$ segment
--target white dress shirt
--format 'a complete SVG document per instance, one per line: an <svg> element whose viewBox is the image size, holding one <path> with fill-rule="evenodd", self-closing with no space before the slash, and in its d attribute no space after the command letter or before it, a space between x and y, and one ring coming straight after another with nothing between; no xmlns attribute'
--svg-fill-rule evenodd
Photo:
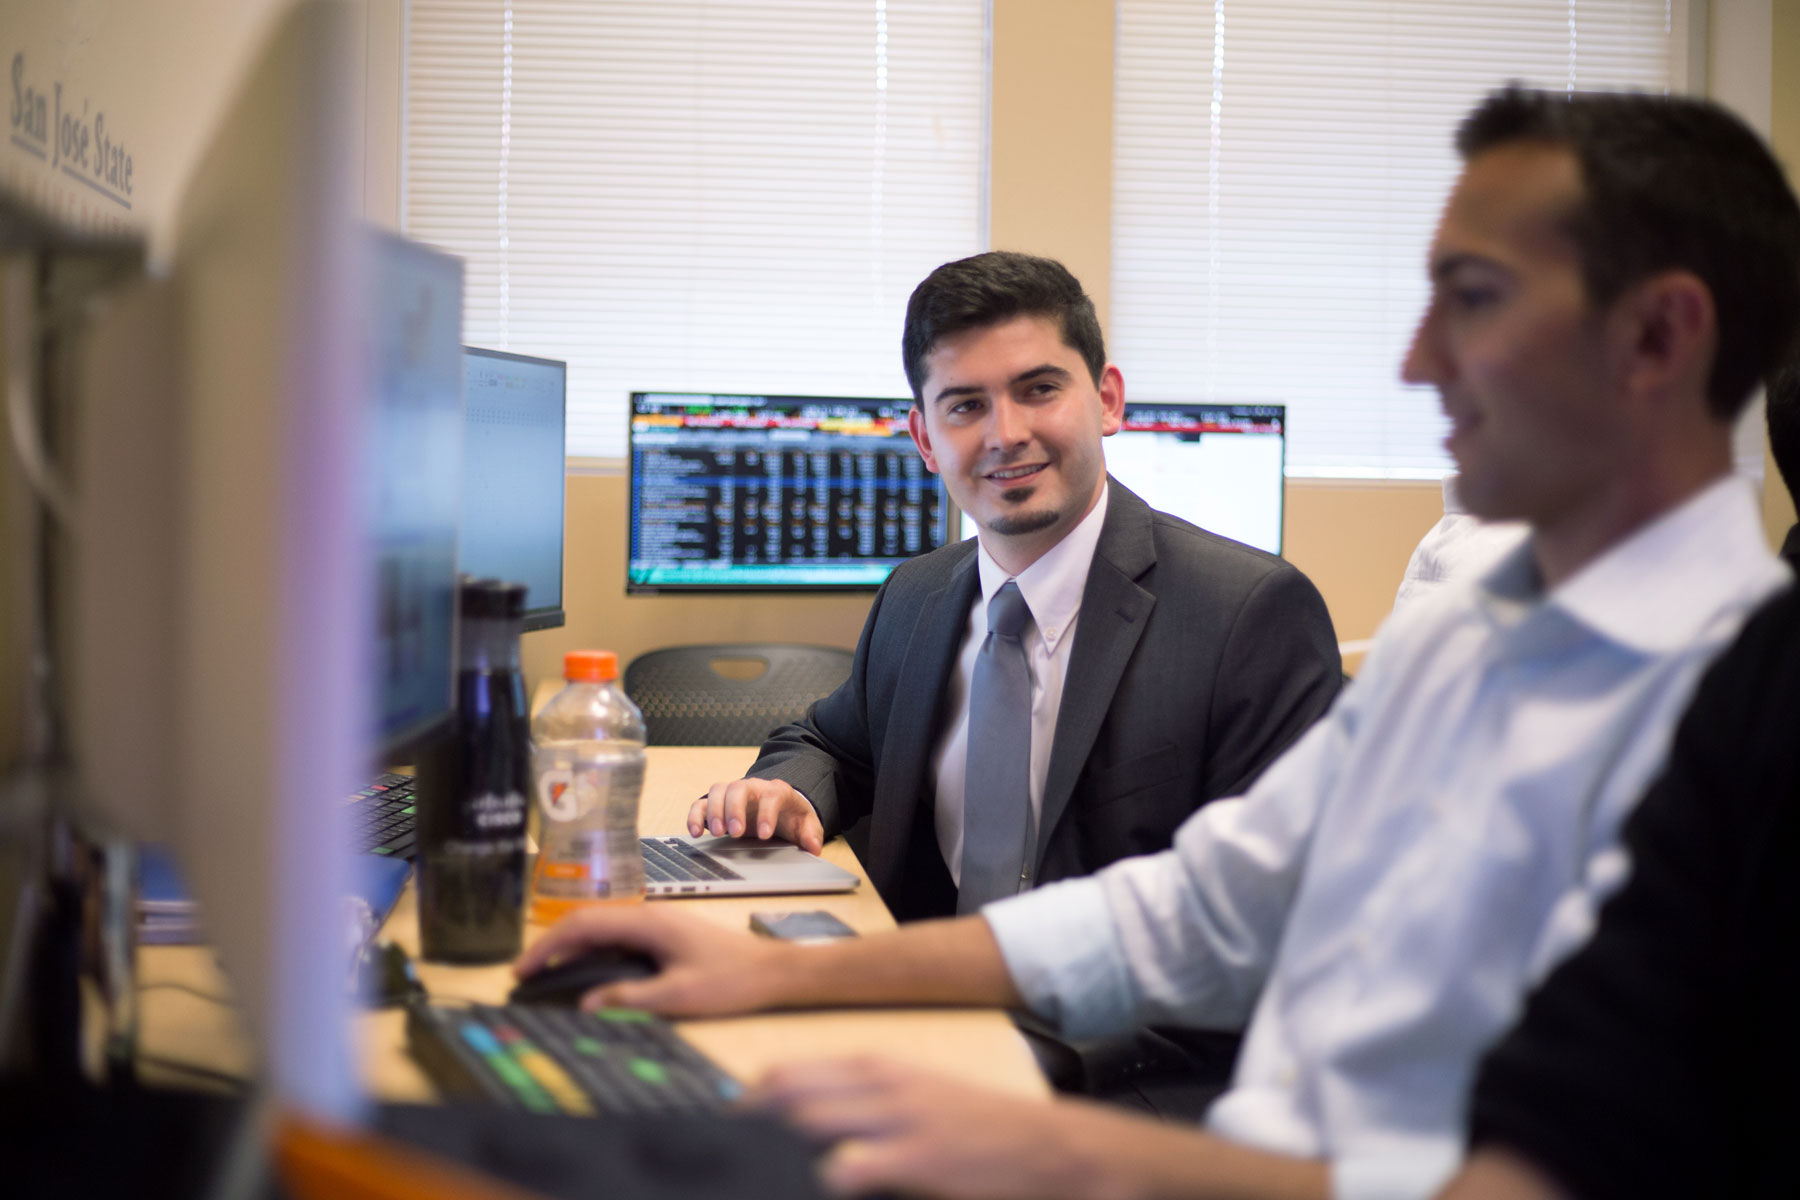
<svg viewBox="0 0 1800 1200"><path fill-rule="evenodd" d="M1452 582L1471 579L1489 570L1507 553L1516 548L1528 534L1528 526L1518 521L1486 521L1469 514L1459 498L1456 474L1442 480L1444 515L1418 543L1407 565L1393 605L1395 613L1444 588Z"/></svg>
<svg viewBox="0 0 1800 1200"><path fill-rule="evenodd" d="M1515 1019L1524 991L1590 932L1595 908L1626 872L1617 829L1665 758L1673 727L1702 671L1758 602L1789 579L1766 548L1749 488L1734 477L1720 481L1619 544L1547 595L1525 544L1480 579L1453 586L1382 630L1359 676L1325 719L1270 768L1247 795L1206 805L1180 828L1173 849L983 908L1015 982L1035 1010L1073 1036L1102 1034L1145 1022L1230 1027L1252 1018L1232 1087L1207 1115L1213 1132L1276 1152L1329 1159L1337 1197L1430 1196L1460 1162L1467 1091L1479 1053Z"/></svg>
<svg viewBox="0 0 1800 1200"><path fill-rule="evenodd" d="M1033 829L1040 816L1049 761L1082 594L1104 522L1109 488L1103 481L1101 496L1087 516L1064 538L1017 576L1008 576L981 545L977 551L981 591L970 610L956 668L946 685L944 701L953 717L933 754L936 832L941 853L953 879L960 887L970 690L975 661L987 635L987 605L1008 579L1015 581L1033 617L1022 638L1031 679L1031 735L1029 784Z"/></svg>

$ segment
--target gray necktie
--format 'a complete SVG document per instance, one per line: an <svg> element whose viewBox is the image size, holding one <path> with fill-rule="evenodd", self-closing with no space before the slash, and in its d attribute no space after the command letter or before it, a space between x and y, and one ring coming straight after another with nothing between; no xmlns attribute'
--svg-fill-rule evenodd
<svg viewBox="0 0 1800 1200"><path fill-rule="evenodd" d="M1032 615L1015 582L1008 581L995 595L988 606L988 635L978 654L972 675L964 801L964 827L958 913L972 913L988 901L1016 894L1023 885L1032 831L1029 785L1031 737L1031 689L1027 658L1020 636Z"/></svg>

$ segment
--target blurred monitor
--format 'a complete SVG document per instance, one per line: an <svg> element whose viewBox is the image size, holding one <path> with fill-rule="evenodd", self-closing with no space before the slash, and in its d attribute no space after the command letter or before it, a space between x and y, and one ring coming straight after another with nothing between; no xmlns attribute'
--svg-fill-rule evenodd
<svg viewBox="0 0 1800 1200"><path fill-rule="evenodd" d="M459 523L463 509L464 411L461 351L462 269L459 259L396 236L372 233L369 268L371 401L365 472L376 589L376 634L373 663L377 755L385 762L409 761L412 749L449 724L453 708L453 645Z"/></svg>
<svg viewBox="0 0 1800 1200"><path fill-rule="evenodd" d="M346 5L304 2L281 14L215 127L182 194L170 269L97 308L82 373L80 453L92 469L81 469L83 535L73 587L78 766L95 801L125 831L171 846L257 1051L260 1077L279 1106L338 1119L355 1117L361 1098L351 1066L344 901L350 872L342 802L373 763L372 655L377 616L366 498L371 372L371 239L357 224L356 117L356 27ZM441 404L389 379L394 403ZM377 348L413 347L378 321ZM449 326L453 381L457 331Z"/></svg>
<svg viewBox="0 0 1800 1200"><path fill-rule="evenodd" d="M1219 535L1277 554L1282 550L1285 451L1285 405L1235 405L1167 403L1127 403L1121 430L1103 443L1108 472L1154 508L1176 515ZM961 526L963 537L975 536L975 523L964 513Z"/></svg>
<svg viewBox="0 0 1800 1200"><path fill-rule="evenodd" d="M566 364L558 361L465 346L461 359L465 411L462 483L461 571L526 584L525 632L564 625L563 582L566 428Z"/></svg>
<svg viewBox="0 0 1800 1200"><path fill-rule="evenodd" d="M629 592L724 590L873 590L901 561L944 544L949 508L937 479L927 470L907 430L909 400L634 392L630 423Z"/></svg>

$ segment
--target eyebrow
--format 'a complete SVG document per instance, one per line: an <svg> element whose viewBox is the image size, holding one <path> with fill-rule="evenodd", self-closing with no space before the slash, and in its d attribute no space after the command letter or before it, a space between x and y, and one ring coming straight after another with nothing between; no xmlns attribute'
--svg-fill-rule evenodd
<svg viewBox="0 0 1800 1200"><path fill-rule="evenodd" d="M1009 386L1015 386L1042 378L1065 380L1072 378L1071 371L1051 363L1043 363L1019 373L1008 381ZM931 398L935 406L946 401L985 394L986 389L976 385L946 387Z"/></svg>
<svg viewBox="0 0 1800 1200"><path fill-rule="evenodd" d="M1500 264L1488 257L1468 252L1455 252L1433 260L1429 265L1429 276L1434 283L1441 283L1449 277L1466 267L1494 270L1504 269Z"/></svg>

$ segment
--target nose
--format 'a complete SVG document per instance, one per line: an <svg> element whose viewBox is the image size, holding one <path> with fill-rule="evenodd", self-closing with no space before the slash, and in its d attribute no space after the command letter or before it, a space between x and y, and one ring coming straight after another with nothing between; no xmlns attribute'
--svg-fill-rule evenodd
<svg viewBox="0 0 1800 1200"><path fill-rule="evenodd" d="M1400 374L1403 382L1409 384L1433 384L1441 386L1447 381L1447 361L1437 343L1439 335L1436 304L1432 304L1422 316L1402 361Z"/></svg>
<svg viewBox="0 0 1800 1200"><path fill-rule="evenodd" d="M1007 450L1026 441L1029 435L1022 410L1009 396L1001 395L992 404L986 431L989 446L1001 450Z"/></svg>

